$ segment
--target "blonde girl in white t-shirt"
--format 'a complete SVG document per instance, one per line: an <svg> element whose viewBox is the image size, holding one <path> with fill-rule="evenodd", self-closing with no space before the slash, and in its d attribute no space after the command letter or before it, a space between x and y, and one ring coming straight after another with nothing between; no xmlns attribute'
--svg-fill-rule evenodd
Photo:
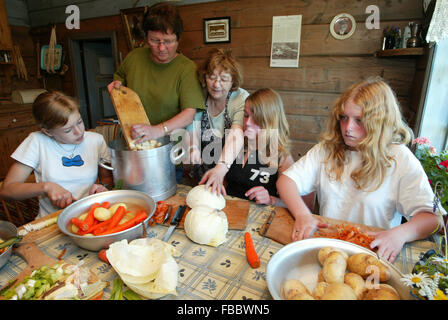
<svg viewBox="0 0 448 320"><path fill-rule="evenodd" d="M281 198L288 208L295 220L292 237L293 241L311 237L317 228L327 227L313 217L300 196L315 191L319 202L320 215L353 222L385 228L385 232L371 233L375 238L371 245L372 249L377 247L379 255L393 262L405 243L426 237L439 228L437 216L433 214L432 209L434 196L425 173L420 163L406 146L411 140L413 134L402 118L396 97L389 85L379 78L372 78L352 86L337 100L329 117L328 128L323 134L320 142L311 149L278 179L277 188ZM409 221L400 225L402 215Z"/></svg>
<svg viewBox="0 0 448 320"><path fill-rule="evenodd" d="M110 161L109 151L102 135L92 132L86 132L83 121L79 112L80 108L77 101L61 92L53 91L43 93L37 97L33 105L33 114L37 124L41 127L40 131L32 132L10 156L16 160L11 167L0 189L0 197L16 200L22 200L34 197L39 197L40 208L38 218L67 206L73 202L87 195L109 190L103 185L112 185L112 177L108 170L98 166L100 157ZM36 183L27 183L27 178L34 172Z"/></svg>

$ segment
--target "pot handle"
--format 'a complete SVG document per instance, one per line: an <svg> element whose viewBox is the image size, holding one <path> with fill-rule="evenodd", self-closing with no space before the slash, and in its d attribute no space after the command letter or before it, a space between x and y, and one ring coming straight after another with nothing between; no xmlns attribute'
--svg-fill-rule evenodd
<svg viewBox="0 0 448 320"><path fill-rule="evenodd" d="M178 164L183 156L185 155L185 151L183 147L182 149L182 146L178 146L180 147L173 147L171 150L170 154L170 158L173 164ZM181 151L179 155L175 156L175 155L179 150Z"/></svg>
<svg viewBox="0 0 448 320"><path fill-rule="evenodd" d="M112 171L116 170L113 167L109 166L105 163L107 163L107 160L103 158L100 158L99 162L99 166L100 166L108 170Z"/></svg>

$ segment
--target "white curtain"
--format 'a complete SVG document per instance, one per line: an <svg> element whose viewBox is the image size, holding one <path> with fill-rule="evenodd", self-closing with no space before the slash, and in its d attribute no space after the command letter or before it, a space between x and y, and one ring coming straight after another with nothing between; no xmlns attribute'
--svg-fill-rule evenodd
<svg viewBox="0 0 448 320"><path fill-rule="evenodd" d="M448 0L437 0L434 11L426 37L426 42L437 42L444 39L448 39Z"/></svg>

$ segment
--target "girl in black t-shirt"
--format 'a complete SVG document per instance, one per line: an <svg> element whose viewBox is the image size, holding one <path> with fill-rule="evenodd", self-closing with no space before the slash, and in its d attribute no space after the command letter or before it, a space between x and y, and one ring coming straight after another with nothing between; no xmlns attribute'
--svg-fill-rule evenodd
<svg viewBox="0 0 448 320"><path fill-rule="evenodd" d="M226 175L226 190L228 195L235 196L240 198L254 200L258 204L282 206L281 200L279 199L276 187L276 181L281 173L294 163L289 150L289 127L284 110L282 100L279 94L270 88L263 88L254 92L246 99L244 111L244 126L245 146L231 166Z"/></svg>

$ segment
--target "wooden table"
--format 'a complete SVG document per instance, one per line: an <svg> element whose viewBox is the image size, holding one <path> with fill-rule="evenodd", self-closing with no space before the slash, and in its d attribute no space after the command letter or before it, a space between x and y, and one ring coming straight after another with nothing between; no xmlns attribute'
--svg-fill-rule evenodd
<svg viewBox="0 0 448 320"><path fill-rule="evenodd" d="M269 260L283 245L259 235L258 231L268 218L272 209L270 206L258 205L252 202L245 230L230 230L228 234L229 239L226 243L216 248L197 244L187 238L183 229L177 229L168 241L181 252L181 256L176 258L179 268L177 295L169 295L162 298L168 300L174 299L187 300L227 300L240 299L267 300L272 299L267 287L266 278L266 268ZM99 260L96 253L79 248L65 235L55 230L44 241L36 241L41 251L51 257L56 258L66 249L63 259L67 262L75 264L82 260L102 279L112 284L117 275L111 266ZM419 258L419 254L434 247L434 243L429 241L416 241L405 246L394 264L404 273L410 272L414 264ZM0 287L4 286L26 267L26 263L17 255L13 254L10 260L0 271ZM251 233L257 251L261 260L261 266L257 269L253 269L248 265L245 254L244 235L246 231ZM161 239L168 227L157 225L147 229L147 237ZM179 185L177 195L186 195L190 187ZM104 299L108 299L112 289L110 285L105 291Z"/></svg>

